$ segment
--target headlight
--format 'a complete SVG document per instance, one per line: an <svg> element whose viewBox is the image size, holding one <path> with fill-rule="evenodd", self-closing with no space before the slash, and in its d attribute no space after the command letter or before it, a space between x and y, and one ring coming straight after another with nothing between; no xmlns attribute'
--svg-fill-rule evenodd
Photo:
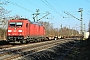
<svg viewBox="0 0 90 60"><path fill-rule="evenodd" d="M22 32L22 30L18 30L18 32Z"/></svg>
<svg viewBox="0 0 90 60"><path fill-rule="evenodd" d="M8 30L8 32L12 32L12 30Z"/></svg>

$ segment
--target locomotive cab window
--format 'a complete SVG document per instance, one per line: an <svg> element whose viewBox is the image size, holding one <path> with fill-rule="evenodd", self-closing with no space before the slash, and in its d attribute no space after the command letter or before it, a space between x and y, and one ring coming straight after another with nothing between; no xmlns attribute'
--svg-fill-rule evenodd
<svg viewBox="0 0 90 60"><path fill-rule="evenodd" d="M10 22L10 26L13 27L15 27L15 22Z"/></svg>
<svg viewBox="0 0 90 60"><path fill-rule="evenodd" d="M16 22L16 27L22 27L22 22Z"/></svg>
<svg viewBox="0 0 90 60"><path fill-rule="evenodd" d="M26 23L26 27L28 27L28 23Z"/></svg>
<svg viewBox="0 0 90 60"><path fill-rule="evenodd" d="M11 27L22 27L22 24L24 23L20 22L11 22L9 23Z"/></svg>

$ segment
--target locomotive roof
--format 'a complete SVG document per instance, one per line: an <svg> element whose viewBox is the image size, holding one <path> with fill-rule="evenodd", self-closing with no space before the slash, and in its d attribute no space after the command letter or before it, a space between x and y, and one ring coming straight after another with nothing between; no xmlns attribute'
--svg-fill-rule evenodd
<svg viewBox="0 0 90 60"><path fill-rule="evenodd" d="M13 20L28 20L30 23L31 21L25 18L19 18L17 19L10 19Z"/></svg>
<svg viewBox="0 0 90 60"><path fill-rule="evenodd" d="M16 19L11 19L14 20L29 20L25 18L14 18Z"/></svg>
<svg viewBox="0 0 90 60"><path fill-rule="evenodd" d="M30 23L42 26L42 24L40 24L37 22L32 22Z"/></svg>
<svg viewBox="0 0 90 60"><path fill-rule="evenodd" d="M11 19L14 20L28 20L30 23L42 26L42 24L40 24L37 22L32 22L29 20L25 18L20 18L16 19Z"/></svg>

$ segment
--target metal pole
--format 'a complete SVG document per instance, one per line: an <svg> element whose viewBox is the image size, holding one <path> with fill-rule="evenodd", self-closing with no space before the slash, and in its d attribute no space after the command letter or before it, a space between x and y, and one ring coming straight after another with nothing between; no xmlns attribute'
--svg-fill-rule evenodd
<svg viewBox="0 0 90 60"><path fill-rule="evenodd" d="M81 19L80 17L81 25L81 36L82 34L81 39L82 41L83 37L83 21L82 14L83 8L79 8L79 11L77 11L81 13Z"/></svg>
<svg viewBox="0 0 90 60"><path fill-rule="evenodd" d="M86 32L86 28L84 23L84 32Z"/></svg>

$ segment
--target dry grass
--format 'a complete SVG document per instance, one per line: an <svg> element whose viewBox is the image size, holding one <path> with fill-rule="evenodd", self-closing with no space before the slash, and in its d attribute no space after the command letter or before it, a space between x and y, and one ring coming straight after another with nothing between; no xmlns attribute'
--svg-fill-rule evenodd
<svg viewBox="0 0 90 60"><path fill-rule="evenodd" d="M74 47L74 49L62 60L90 60L90 40L88 39L89 40L85 40L77 44L78 45Z"/></svg>

